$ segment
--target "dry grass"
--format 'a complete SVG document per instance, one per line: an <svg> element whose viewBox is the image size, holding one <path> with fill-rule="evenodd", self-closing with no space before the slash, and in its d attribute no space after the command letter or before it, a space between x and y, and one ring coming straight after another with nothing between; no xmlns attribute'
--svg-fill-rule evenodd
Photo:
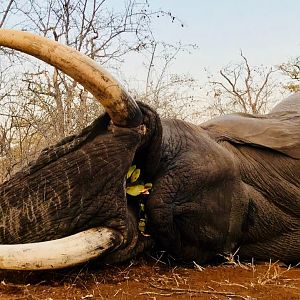
<svg viewBox="0 0 300 300"><path fill-rule="evenodd" d="M274 262L263 264L246 263L238 261L237 256L233 254L225 264L218 266L208 266L204 268L196 263L188 267L184 266L170 266L161 260L162 256L157 259L143 258L118 266L108 266L99 270L92 270L85 267L62 272L41 272L37 273L27 272L0 272L0 299L45 299L49 300L74 299L161 299L167 297L174 299L282 299L300 299L300 269L296 267L286 267Z"/></svg>

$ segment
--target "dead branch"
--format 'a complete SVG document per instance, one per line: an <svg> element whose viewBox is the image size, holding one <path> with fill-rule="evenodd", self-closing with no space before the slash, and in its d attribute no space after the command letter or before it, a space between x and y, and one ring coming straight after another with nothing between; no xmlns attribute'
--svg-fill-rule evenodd
<svg viewBox="0 0 300 300"><path fill-rule="evenodd" d="M9 12L10 12L11 7L14 1L15 0L10 0L5 10L4 11L3 17L2 18L0 22L0 28L2 27L7 17Z"/></svg>
<svg viewBox="0 0 300 300"><path fill-rule="evenodd" d="M170 296L173 294L204 294L217 295L221 295L227 297L242 299L248 300L250 298L234 293L235 292L218 291L211 289L213 290L207 290L184 288L173 287L169 287L159 286L154 284L150 284L151 287L168 292L170 293L166 294L162 294L155 292L144 292L139 294L142 295L153 295Z"/></svg>
<svg viewBox="0 0 300 300"><path fill-rule="evenodd" d="M208 94L212 95L213 101L209 108L219 111L221 113L230 113L234 111L240 111L246 113L254 113L252 114L264 113L267 107L272 105L271 101L274 94L280 90L279 84L276 83L272 75L277 71L270 67L267 71L265 67L252 67L249 63L247 58L241 50L240 55L243 61L236 65L230 65L224 68L219 71L221 78L218 80L211 80L209 77L209 89Z"/></svg>

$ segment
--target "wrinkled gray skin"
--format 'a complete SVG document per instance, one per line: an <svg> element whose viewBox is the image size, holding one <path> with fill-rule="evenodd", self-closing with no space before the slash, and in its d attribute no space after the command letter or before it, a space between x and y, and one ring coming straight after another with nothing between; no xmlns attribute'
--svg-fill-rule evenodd
<svg viewBox="0 0 300 300"><path fill-rule="evenodd" d="M141 235L137 227L137 202L127 204L125 189L126 175L139 148L147 146L150 155L148 135L142 127L132 128L123 128L111 125L109 117L106 113L79 134L66 138L56 145L44 150L36 161L32 162L29 166L18 173L9 180L0 185L0 244L7 244L31 243L61 238L92 228L101 226L111 228L120 232L124 240L123 244L105 259L110 263L126 260L152 244L152 240ZM151 118L151 109L148 114L142 106L141 109L144 113L144 124L148 124ZM149 132L156 132L155 126L149 123Z"/></svg>
<svg viewBox="0 0 300 300"><path fill-rule="evenodd" d="M0 186L1 203L0 208L0 239L2 244L24 243L56 239L93 227L104 226L117 230L124 236L124 244L100 260L113 263L125 260L151 247L154 239L157 249L165 250L178 260L206 262L221 254L232 252L239 248L239 255L243 258L253 258L261 260L277 259L287 262L298 262L300 257L300 99L299 93L273 109L273 113L265 116L238 114L217 118L197 126L178 120L161 120L157 114L145 105L139 104L144 117L143 124L147 128L146 133L143 128L122 128L109 125L108 115L102 116L80 134L66 139L57 145L45 150L36 162ZM146 211L148 218L147 228L152 238L146 238L137 231L138 211L137 202L125 197L125 176L132 163L138 163L146 180L154 184L153 190L146 202Z"/></svg>
<svg viewBox="0 0 300 300"><path fill-rule="evenodd" d="M238 249L238 255L243 259L270 260L280 260L290 264L300 262L300 92L285 100L273 109L269 115L261 116L254 116L243 114L234 114L217 118L197 126L178 120L162 120L163 133L162 156L154 181L154 188L146 204L149 221L148 227L159 248L165 250L177 259L205 263L220 254L233 253Z"/></svg>

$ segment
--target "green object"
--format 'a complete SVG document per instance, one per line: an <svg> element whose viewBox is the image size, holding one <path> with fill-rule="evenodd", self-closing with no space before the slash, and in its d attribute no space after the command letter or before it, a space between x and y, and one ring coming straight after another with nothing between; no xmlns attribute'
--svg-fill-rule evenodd
<svg viewBox="0 0 300 300"><path fill-rule="evenodd" d="M128 171L127 173L126 180L126 192L128 195L136 197L137 196L142 195L142 197L137 197L137 199L139 206L139 221L138 225L139 231L144 235L148 235L145 233L146 229L147 217L145 211L145 207L146 195L149 195L149 193L152 188L152 183L148 183L144 184L144 183L140 178L141 172L142 171L135 166L137 165L132 165Z"/></svg>
<svg viewBox="0 0 300 300"><path fill-rule="evenodd" d="M146 183L145 185L145 189L149 190L152 189L152 185L153 187L152 183Z"/></svg>
<svg viewBox="0 0 300 300"><path fill-rule="evenodd" d="M139 229L142 233L145 232L146 220L145 219L141 219L140 218L138 227Z"/></svg>
<svg viewBox="0 0 300 300"><path fill-rule="evenodd" d="M144 185L134 185L136 186L132 186L126 187L126 193L132 196L137 196L141 194L145 190Z"/></svg>
<svg viewBox="0 0 300 300"><path fill-rule="evenodd" d="M143 212L145 211L145 207L144 203L140 203L140 211Z"/></svg>
<svg viewBox="0 0 300 300"><path fill-rule="evenodd" d="M131 183L132 183L136 182L139 177L141 172L140 173L140 169L135 169L130 178Z"/></svg>
<svg viewBox="0 0 300 300"><path fill-rule="evenodd" d="M129 179L134 171L135 171L136 167L136 165L132 165L127 173L127 179Z"/></svg>
<svg viewBox="0 0 300 300"><path fill-rule="evenodd" d="M132 165L128 171L127 174L126 179L127 177L127 182L126 193L132 196L137 196L141 194L146 195L148 195L150 190L152 189L152 183L148 183L144 184L142 180L138 180L140 176L141 172L142 171L135 166L137 165ZM130 178L130 183L129 181Z"/></svg>

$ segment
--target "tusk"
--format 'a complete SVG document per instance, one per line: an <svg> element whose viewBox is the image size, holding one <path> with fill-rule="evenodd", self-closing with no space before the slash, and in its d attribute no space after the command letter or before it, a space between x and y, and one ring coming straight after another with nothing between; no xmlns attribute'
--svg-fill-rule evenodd
<svg viewBox="0 0 300 300"><path fill-rule="evenodd" d="M98 257L108 251L117 248L122 242L122 236L114 230L102 227L94 228L60 239L42 242L10 245L0 245L0 269L17 270L38 270L57 269L69 267L85 262Z"/></svg>
<svg viewBox="0 0 300 300"><path fill-rule="evenodd" d="M8 47L29 54L46 62L66 73L93 94L96 99L100 101L110 116L115 125L126 127L134 127L140 125L142 121L142 114L137 104L119 83L105 70L93 60L74 49L65 45L60 44L47 38L32 34L27 32L4 29L0 29L0 46Z"/></svg>

